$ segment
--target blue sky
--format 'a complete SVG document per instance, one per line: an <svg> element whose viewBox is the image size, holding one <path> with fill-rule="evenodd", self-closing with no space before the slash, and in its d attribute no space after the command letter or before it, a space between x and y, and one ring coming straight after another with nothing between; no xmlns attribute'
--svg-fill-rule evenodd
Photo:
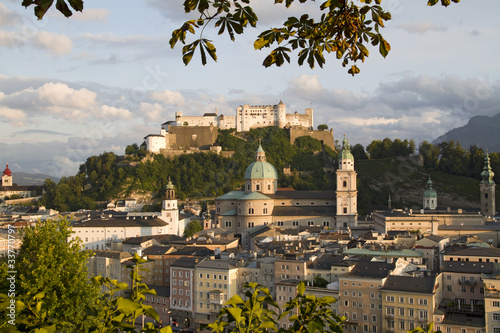
<svg viewBox="0 0 500 333"><path fill-rule="evenodd" d="M35 19L32 7L25 9L18 1L6 0L0 4L0 156L0 165L8 162L12 171L41 172L57 176L73 175L88 156L110 151L122 154L127 144L140 143L147 134L159 132L160 124L172 119L176 110L188 115L198 115L218 109L219 113L233 115L237 107L243 104L260 105L277 104L281 98L289 111L303 113L305 108L314 108L315 126L325 123L333 128L335 139L347 134L351 142L366 145L374 139L412 138L417 142L434 139L453 128L464 125L475 115L493 115L500 112L499 71L498 61L500 28L497 17L500 3L494 0L476 1L466 0L448 7L427 7L425 0L411 1L383 0L383 4L394 16L383 32L393 49L384 60L373 47L367 61L359 65L362 73L352 78L333 56L328 57L324 68L299 67L295 62L280 68L262 68L265 52L253 51L253 42L259 31L277 25L292 13L313 12L317 2L294 5L288 12L272 2L256 1L255 8L260 19L259 26L233 42L211 30L206 31L206 37L213 40L218 52L218 62L202 66L196 55L189 67L182 64L180 47L171 50L168 43L172 31L186 19L181 2L153 0L141 1L85 1L85 11L67 19L52 8L40 22Z"/></svg>

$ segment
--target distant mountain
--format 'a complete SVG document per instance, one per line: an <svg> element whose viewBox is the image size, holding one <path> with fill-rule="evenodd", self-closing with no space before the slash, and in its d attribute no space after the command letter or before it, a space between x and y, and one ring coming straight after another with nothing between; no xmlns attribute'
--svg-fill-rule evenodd
<svg viewBox="0 0 500 333"><path fill-rule="evenodd" d="M476 145L481 148L490 152L500 152L500 113L492 117L486 116L476 116L471 118L466 126L453 129L444 134L433 141L434 144L451 140L458 141L462 147L467 148L472 145Z"/></svg>
<svg viewBox="0 0 500 333"><path fill-rule="evenodd" d="M56 184L59 182L60 178L43 174L32 174L21 172L13 172L13 183L17 184L18 185L43 185L46 179L49 178L53 180Z"/></svg>

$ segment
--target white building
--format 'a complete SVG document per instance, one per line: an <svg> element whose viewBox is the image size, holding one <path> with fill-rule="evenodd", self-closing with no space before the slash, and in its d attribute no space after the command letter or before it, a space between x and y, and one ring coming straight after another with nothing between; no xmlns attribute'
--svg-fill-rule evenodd
<svg viewBox="0 0 500 333"><path fill-rule="evenodd" d="M166 233L181 236L184 234L185 225L189 222L184 219L180 220L179 217L179 212L175 192L175 188L170 179L170 177L168 183L166 187L165 198L163 201L161 214L160 219L164 221L168 224Z"/></svg>
<svg viewBox="0 0 500 333"><path fill-rule="evenodd" d="M131 217L125 216L120 216L104 215L100 218L92 219L72 225L73 233L69 240L80 238L85 249L100 250L104 250L109 249L112 241L120 241L132 237L168 234L168 223L157 217L145 216L140 217L136 216Z"/></svg>

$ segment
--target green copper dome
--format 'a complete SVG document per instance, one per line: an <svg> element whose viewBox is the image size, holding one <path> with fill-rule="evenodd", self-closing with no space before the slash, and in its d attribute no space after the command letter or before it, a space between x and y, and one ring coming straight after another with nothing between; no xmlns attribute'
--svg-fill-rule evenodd
<svg viewBox="0 0 500 333"><path fill-rule="evenodd" d="M273 165L266 161L265 153L260 144L256 152L256 161L250 164L247 168L245 172L244 179L277 179L278 177L277 172Z"/></svg>
<svg viewBox="0 0 500 333"><path fill-rule="evenodd" d="M244 179L277 179L278 177L277 172L273 165L268 162L264 162L258 161L259 162L254 162L249 165L246 169Z"/></svg>
<svg viewBox="0 0 500 333"><path fill-rule="evenodd" d="M166 186L167 191L168 190L171 189L175 189L175 188L171 181L170 177L169 176L168 183Z"/></svg>
<svg viewBox="0 0 500 333"><path fill-rule="evenodd" d="M484 162L484 167L482 172L481 173L481 177L482 179L481 184L487 183L490 184L494 184L493 177L494 177L494 173L491 168L490 163L490 159L488 153L485 157Z"/></svg>
<svg viewBox="0 0 500 333"><path fill-rule="evenodd" d="M435 190L432 187L432 182L429 176L429 179L427 183L427 188L424 192L423 197L426 198L437 198L437 194Z"/></svg>

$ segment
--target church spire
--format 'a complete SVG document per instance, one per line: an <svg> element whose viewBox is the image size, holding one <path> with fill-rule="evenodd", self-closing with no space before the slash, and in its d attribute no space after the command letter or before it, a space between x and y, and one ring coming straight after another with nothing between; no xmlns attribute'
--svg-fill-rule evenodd
<svg viewBox="0 0 500 333"><path fill-rule="evenodd" d="M493 177L494 177L494 173L491 168L489 154L487 153L484 159L484 167L482 172L481 173L481 177L482 179L481 184L486 183L490 184L494 184Z"/></svg>

